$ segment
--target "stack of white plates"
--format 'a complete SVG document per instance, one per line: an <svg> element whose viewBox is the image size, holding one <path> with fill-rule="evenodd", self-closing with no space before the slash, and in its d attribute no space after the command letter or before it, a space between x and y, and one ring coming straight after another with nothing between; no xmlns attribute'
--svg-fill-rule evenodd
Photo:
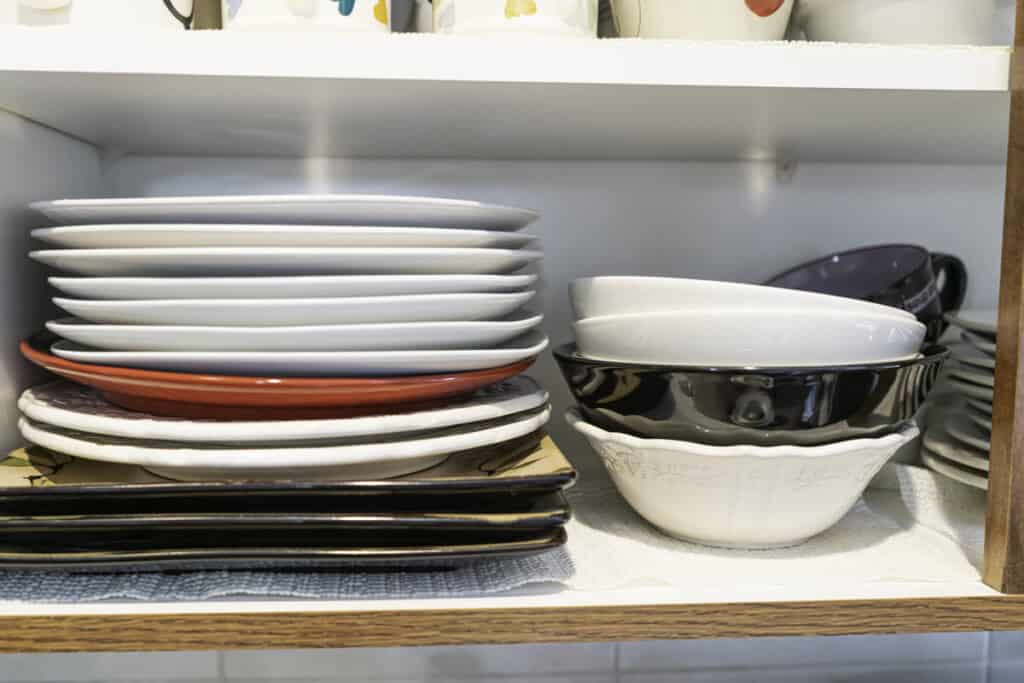
<svg viewBox="0 0 1024 683"><path fill-rule="evenodd" d="M941 412L928 429L923 443L922 458L929 468L944 476L978 489L987 489L995 377L996 330L997 314L991 310L963 310L945 317L958 330L962 343L953 349L953 360L948 369L947 380L959 399L952 408Z"/></svg>
<svg viewBox="0 0 1024 683"><path fill-rule="evenodd" d="M530 210L451 199L356 195L298 195L66 200L36 203L33 207L63 225L34 231L32 236L57 248L32 252L31 257L66 273L50 281L61 293L53 302L74 317L53 321L47 326L64 340L52 346L53 355L80 363L180 372L255 375L380 377L477 370L508 365L538 355L548 342L538 329L542 317L523 308L533 299L536 274L518 272L542 259L534 236L516 232L538 217Z"/></svg>

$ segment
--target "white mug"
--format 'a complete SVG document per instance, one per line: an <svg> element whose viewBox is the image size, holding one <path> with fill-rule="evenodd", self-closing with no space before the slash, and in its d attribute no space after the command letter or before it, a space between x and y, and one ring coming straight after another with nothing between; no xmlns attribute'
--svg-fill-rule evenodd
<svg viewBox="0 0 1024 683"><path fill-rule="evenodd" d="M184 30L191 21L193 0L14 0L16 7L13 21L20 24L37 26L50 25L64 25L98 27L122 27L134 29L161 29Z"/></svg>
<svg viewBox="0 0 1024 683"><path fill-rule="evenodd" d="M463 34L528 33L583 37L597 37L598 0L434 0L434 31L438 33Z"/></svg>
<svg viewBox="0 0 1024 683"><path fill-rule="evenodd" d="M784 37L794 5L794 0L610 0L620 37L671 38L702 40L780 40Z"/></svg>
<svg viewBox="0 0 1024 683"><path fill-rule="evenodd" d="M389 31L390 0L222 0L222 13L224 28L228 30L327 31L383 32Z"/></svg>

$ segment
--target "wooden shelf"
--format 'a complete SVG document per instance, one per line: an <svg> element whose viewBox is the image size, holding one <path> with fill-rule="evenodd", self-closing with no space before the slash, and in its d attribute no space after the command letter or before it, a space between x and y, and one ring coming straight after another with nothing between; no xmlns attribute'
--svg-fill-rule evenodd
<svg viewBox="0 0 1024 683"><path fill-rule="evenodd" d="M906 47L795 43L752 43L616 40L479 39L413 35L351 36L210 32L134 35L12 27L0 30L0 107L115 152L182 155L530 159L789 159L805 161L994 163L1005 158L1010 52L1008 48Z"/></svg>
<svg viewBox="0 0 1024 683"><path fill-rule="evenodd" d="M449 599L361 600L344 601L248 599L168 603L135 602L51 605L36 603L0 604L0 652L103 650L108 651L449 645L649 639L938 632L981 630L1024 630L1024 596L1005 596L984 585L968 554L947 537L894 516L897 524L879 526L877 514L896 509L899 495L891 491L869 491L871 505L854 511L834 530L800 548L766 554L707 550L658 537L638 537L625 531L632 524L644 525L595 473L584 496L574 491L576 518L570 525L570 552L581 571L565 584L542 584L495 596ZM613 572L618 588L605 588L583 569L601 557L610 563L631 552L644 554L633 574ZM610 510L615 522L614 534L592 525L595 506Z"/></svg>

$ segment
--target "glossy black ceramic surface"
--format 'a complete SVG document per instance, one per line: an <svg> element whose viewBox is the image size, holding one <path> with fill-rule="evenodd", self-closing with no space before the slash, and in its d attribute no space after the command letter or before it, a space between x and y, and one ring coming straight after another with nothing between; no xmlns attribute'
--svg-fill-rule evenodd
<svg viewBox="0 0 1024 683"><path fill-rule="evenodd" d="M124 534L113 539L106 535L93 540L76 533L74 541L55 542L50 538L17 542L7 539L0 546L0 569L66 571L75 573L165 571L191 571L221 569L258 570L318 570L323 569L396 571L410 569L448 569L488 560L527 557L562 546L566 541L565 529L527 533L501 534L475 532L352 532L340 535L336 532L289 532L283 536L232 533L226 538L208 532L161 534Z"/></svg>
<svg viewBox="0 0 1024 683"><path fill-rule="evenodd" d="M892 363L815 369L721 369L651 366L585 360L570 343L555 350L554 355L585 419L603 428L644 437L676 439L715 445L819 445L855 438L875 437L891 432L913 418L934 385L949 351L940 345L927 348L918 359Z"/></svg>
<svg viewBox="0 0 1024 683"><path fill-rule="evenodd" d="M879 245L829 255L786 271L766 281L765 285L790 289L810 291L864 300L903 309L916 315L928 328L928 340L934 342L947 327L942 314L960 308L966 295L968 279L966 267L959 258L946 254L931 254L922 247L914 245Z"/></svg>

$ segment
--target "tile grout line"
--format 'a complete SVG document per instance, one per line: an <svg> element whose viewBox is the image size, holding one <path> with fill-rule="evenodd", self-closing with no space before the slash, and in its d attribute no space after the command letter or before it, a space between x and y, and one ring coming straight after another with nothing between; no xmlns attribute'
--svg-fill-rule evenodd
<svg viewBox="0 0 1024 683"><path fill-rule="evenodd" d="M217 650L217 674L218 680L222 682L227 680L226 671L226 653L222 650Z"/></svg>

